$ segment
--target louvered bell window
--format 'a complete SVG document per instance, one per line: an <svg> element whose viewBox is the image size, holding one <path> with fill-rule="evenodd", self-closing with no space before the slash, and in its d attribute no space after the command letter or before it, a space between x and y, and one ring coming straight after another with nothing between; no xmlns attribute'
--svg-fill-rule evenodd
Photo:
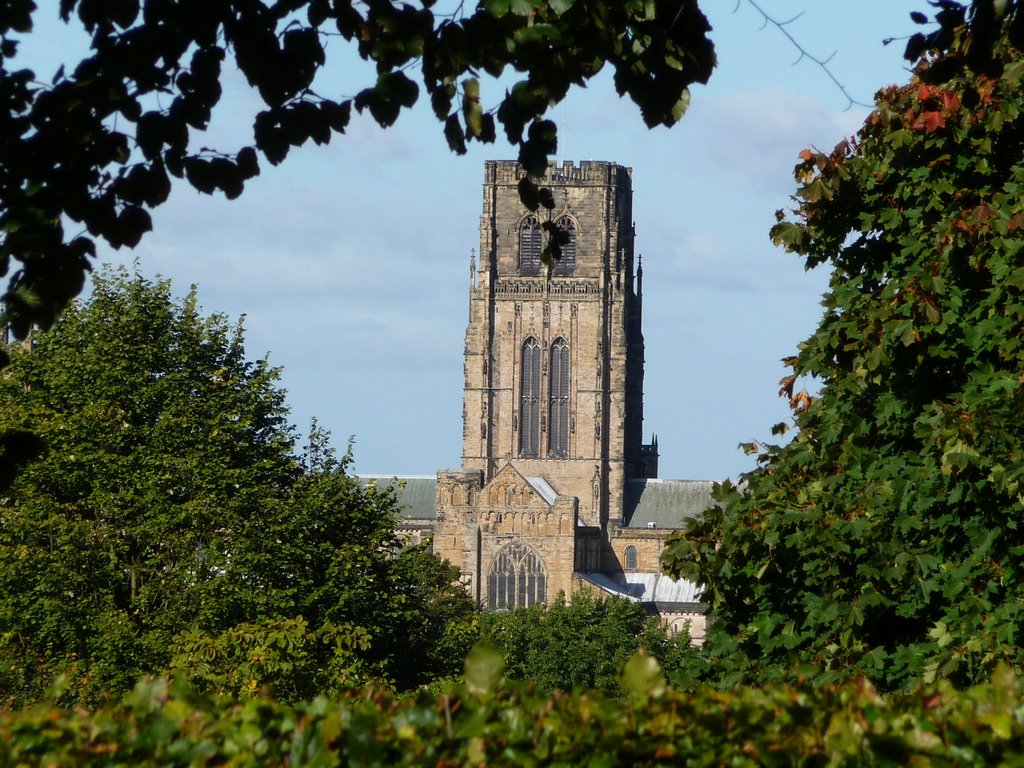
<svg viewBox="0 0 1024 768"><path fill-rule="evenodd" d="M565 276L572 275L575 271L577 251L577 235L575 222L570 217L562 217L557 224L559 229L568 233L568 242L561 246L561 255L554 265L553 272L554 276Z"/></svg>
<svg viewBox="0 0 1024 768"><path fill-rule="evenodd" d="M533 216L529 216L523 222L520 232L519 270L521 275L531 276L540 274L542 265L541 256L543 245L542 229L539 220Z"/></svg>

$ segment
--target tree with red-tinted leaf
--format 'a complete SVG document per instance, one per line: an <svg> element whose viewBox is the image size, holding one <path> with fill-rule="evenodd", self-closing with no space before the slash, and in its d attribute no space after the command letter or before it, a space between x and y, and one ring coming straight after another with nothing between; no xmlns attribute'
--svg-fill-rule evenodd
<svg viewBox="0 0 1024 768"><path fill-rule="evenodd" d="M701 580L716 620L710 624L703 674L727 683L812 675L830 679L862 674L889 689L941 677L965 684L986 678L1000 660L1024 665L1020 629L1024 624L1024 236L1024 11L1018 3L975 3L970 9L942 1L936 31L910 39L908 55L920 59L908 84L883 88L862 130L830 151L808 149L800 154L794 210L780 211L771 238L813 267L827 263L832 273L819 326L791 359L781 390L793 405L796 436L785 446L750 445L760 465L745 478L744 494L729 486L719 489L720 505L668 546L664 562L669 571ZM822 387L815 397L793 390L798 379L817 376Z"/></svg>

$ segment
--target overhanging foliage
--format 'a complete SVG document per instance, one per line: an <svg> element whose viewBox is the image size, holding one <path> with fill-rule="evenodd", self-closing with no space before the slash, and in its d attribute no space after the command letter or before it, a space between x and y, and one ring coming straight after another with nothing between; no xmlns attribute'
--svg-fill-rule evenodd
<svg viewBox="0 0 1024 768"><path fill-rule="evenodd" d="M688 104L688 86L708 79L715 59L706 21L694 0L484 0L468 13L461 2L444 11L431 0L403 3L338 0L117 0L61 0L58 10L65 23L80 24L91 38L90 55L48 74L17 67L18 39L31 32L37 8L34 0L0 0L0 275L13 271L6 294L6 320L21 338L34 322L46 326L80 289L98 238L116 248L136 245L151 226L150 210L166 201L174 178L187 180L198 191L236 197L259 171L259 155L274 165L283 161L291 148L312 141L320 145L346 130L353 109L368 112L382 126L391 126L425 91L451 150L463 154L469 141L494 142L499 125L528 173L541 175L556 147L556 126L543 116L575 86L582 86L606 65L613 69L616 90L636 102L648 126L675 124ZM236 67L264 104L255 113L234 118L252 124L252 142L245 147L196 147L220 101L224 67ZM321 69L344 66L333 53L347 46L375 65L376 76L351 98L322 92ZM480 74L495 78L510 69L518 75L503 97L489 100L481 93ZM329 61L327 39L340 36L345 45L334 44Z"/></svg>

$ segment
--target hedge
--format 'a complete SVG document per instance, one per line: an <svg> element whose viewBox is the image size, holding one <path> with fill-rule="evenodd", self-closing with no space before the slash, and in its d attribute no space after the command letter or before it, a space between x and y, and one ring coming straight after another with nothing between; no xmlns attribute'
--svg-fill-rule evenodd
<svg viewBox="0 0 1024 768"><path fill-rule="evenodd" d="M1003 666L989 682L959 693L945 683L897 698L882 698L865 680L824 687L802 684L721 691L706 689L690 694L667 689L654 661L637 656L627 667L625 682L631 692L618 700L590 692L544 695L531 686L501 682L488 670L444 693L401 699L387 693L370 691L335 701L319 698L292 707L263 697L242 702L199 696L184 679L142 681L124 701L91 712L44 705L18 711L0 711L0 765L87 766L449 766L743 766L747 765L872 766L1021 765L1024 761L1024 714L1017 675Z"/></svg>

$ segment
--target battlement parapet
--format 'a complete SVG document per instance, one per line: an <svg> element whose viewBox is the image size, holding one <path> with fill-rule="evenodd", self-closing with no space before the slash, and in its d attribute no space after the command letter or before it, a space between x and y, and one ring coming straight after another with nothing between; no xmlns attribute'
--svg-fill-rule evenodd
<svg viewBox="0 0 1024 768"><path fill-rule="evenodd" d="M631 169L612 162L587 160L577 164L567 159L560 164L556 160L549 163L546 173L539 183L551 185L568 184L577 185L605 185L610 183L627 184L631 176ZM517 184L524 174L522 167L517 161L503 160L505 161L486 161L485 166L485 183Z"/></svg>

